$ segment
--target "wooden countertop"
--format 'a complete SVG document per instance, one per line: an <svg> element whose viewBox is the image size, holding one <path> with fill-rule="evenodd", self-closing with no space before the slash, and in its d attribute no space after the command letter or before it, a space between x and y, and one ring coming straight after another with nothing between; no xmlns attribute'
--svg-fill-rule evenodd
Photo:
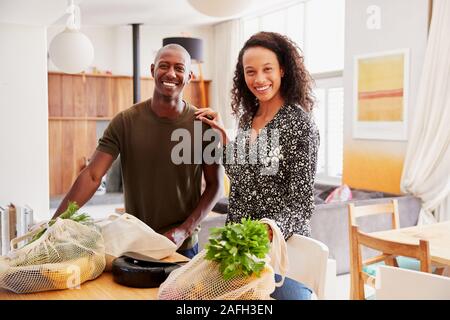
<svg viewBox="0 0 450 320"><path fill-rule="evenodd" d="M114 282L113 279L112 273L108 272L104 272L100 277L82 284L79 289L56 290L25 294L17 294L6 290L0 289L0 300L155 300L158 292L158 288L133 288L120 285ZM163 260L172 262L179 261L186 261L187 258L177 253Z"/></svg>

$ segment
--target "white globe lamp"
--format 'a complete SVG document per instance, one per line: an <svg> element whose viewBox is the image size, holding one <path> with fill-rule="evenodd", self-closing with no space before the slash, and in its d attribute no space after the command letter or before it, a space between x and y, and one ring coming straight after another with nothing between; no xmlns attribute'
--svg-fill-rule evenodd
<svg viewBox="0 0 450 320"><path fill-rule="evenodd" d="M50 58L57 68L66 73L70 73L72 74L81 72L87 68L92 63L94 56L94 48L89 38L78 30L74 30L66 28L65 30L54 37L50 45L49 50Z"/></svg>
<svg viewBox="0 0 450 320"><path fill-rule="evenodd" d="M74 5L72 0L66 12L70 14L65 30L55 36L52 40L49 47L49 56L55 66L63 72L72 74L81 72L88 68L94 59L94 48L88 37L79 31L80 27L80 11L79 7Z"/></svg>
<svg viewBox="0 0 450 320"><path fill-rule="evenodd" d="M253 0L188 0L191 6L200 12L206 15L214 17L229 17L241 14L243 12L251 6Z"/></svg>

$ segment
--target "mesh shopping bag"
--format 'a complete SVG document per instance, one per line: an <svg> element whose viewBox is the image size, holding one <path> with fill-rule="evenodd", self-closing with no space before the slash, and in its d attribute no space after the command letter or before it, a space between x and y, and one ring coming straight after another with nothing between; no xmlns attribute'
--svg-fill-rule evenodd
<svg viewBox="0 0 450 320"><path fill-rule="evenodd" d="M281 286L288 267L288 260L286 244L281 232L273 220L263 219L260 221L269 224L273 232L273 238L270 253L264 258L265 264L263 269L257 277L256 273L249 276L243 275L239 275L227 280L225 280L219 269L219 263L205 259L206 253L204 249L188 263L180 268L173 271L159 289L158 295L158 299L165 300L266 300L270 299L270 294L274 291L276 286ZM276 283L274 277L275 271L282 276L281 282Z"/></svg>
<svg viewBox="0 0 450 320"><path fill-rule="evenodd" d="M111 271L113 260L121 256L126 252L134 252L157 259L162 259L171 255L178 249L173 242L163 235L156 232L146 224L134 216L126 213L120 215L110 215L108 218L96 221L96 225L100 227L103 237L105 245L106 265L106 271Z"/></svg>
<svg viewBox="0 0 450 320"><path fill-rule="evenodd" d="M63 219L57 218L54 224L48 227L41 237L19 249L12 250L5 256L0 257L0 287L18 293L27 293L77 287L83 282L97 278L103 271L105 267L105 256L103 239L101 233L95 225L91 224L86 225L69 219ZM12 244L31 238L44 229L37 229L24 236L13 240Z"/></svg>

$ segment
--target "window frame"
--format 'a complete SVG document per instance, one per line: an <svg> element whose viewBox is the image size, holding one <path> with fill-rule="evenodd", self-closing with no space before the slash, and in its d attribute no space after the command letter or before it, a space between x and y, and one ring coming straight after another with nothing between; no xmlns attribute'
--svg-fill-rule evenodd
<svg viewBox="0 0 450 320"><path fill-rule="evenodd" d="M342 182L342 177L333 176L329 175L328 169L329 169L328 130L328 118L329 114L328 105L328 93L329 89L338 88L343 88L344 86L343 70L338 70L336 71L310 74L315 82L314 89L325 89L324 113L325 121L324 135L320 137L321 144L325 143L324 150L324 172L317 172L316 177L316 183L332 185L339 186ZM344 107L343 110L344 113Z"/></svg>

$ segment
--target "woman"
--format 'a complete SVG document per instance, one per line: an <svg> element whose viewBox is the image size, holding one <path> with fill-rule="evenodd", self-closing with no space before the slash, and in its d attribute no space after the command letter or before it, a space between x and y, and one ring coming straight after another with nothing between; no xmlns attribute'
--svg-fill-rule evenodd
<svg viewBox="0 0 450 320"><path fill-rule="evenodd" d="M314 209L314 196L313 192L319 142L318 130L312 119L313 100L311 86L312 80L303 63L303 58L295 44L285 36L270 32L261 32L252 36L245 44L239 54L233 81L232 98L232 111L239 119L238 134L235 141L230 142L216 112L202 109L197 112L197 118L218 130L222 136L224 152L224 166L231 183L227 222L239 222L244 217L255 219L268 218L274 220L280 228L286 240L294 233L310 237L310 219ZM308 298L310 291L304 287L298 289L293 280L287 279L281 289L274 292L273 297L285 299L296 298Z"/></svg>

